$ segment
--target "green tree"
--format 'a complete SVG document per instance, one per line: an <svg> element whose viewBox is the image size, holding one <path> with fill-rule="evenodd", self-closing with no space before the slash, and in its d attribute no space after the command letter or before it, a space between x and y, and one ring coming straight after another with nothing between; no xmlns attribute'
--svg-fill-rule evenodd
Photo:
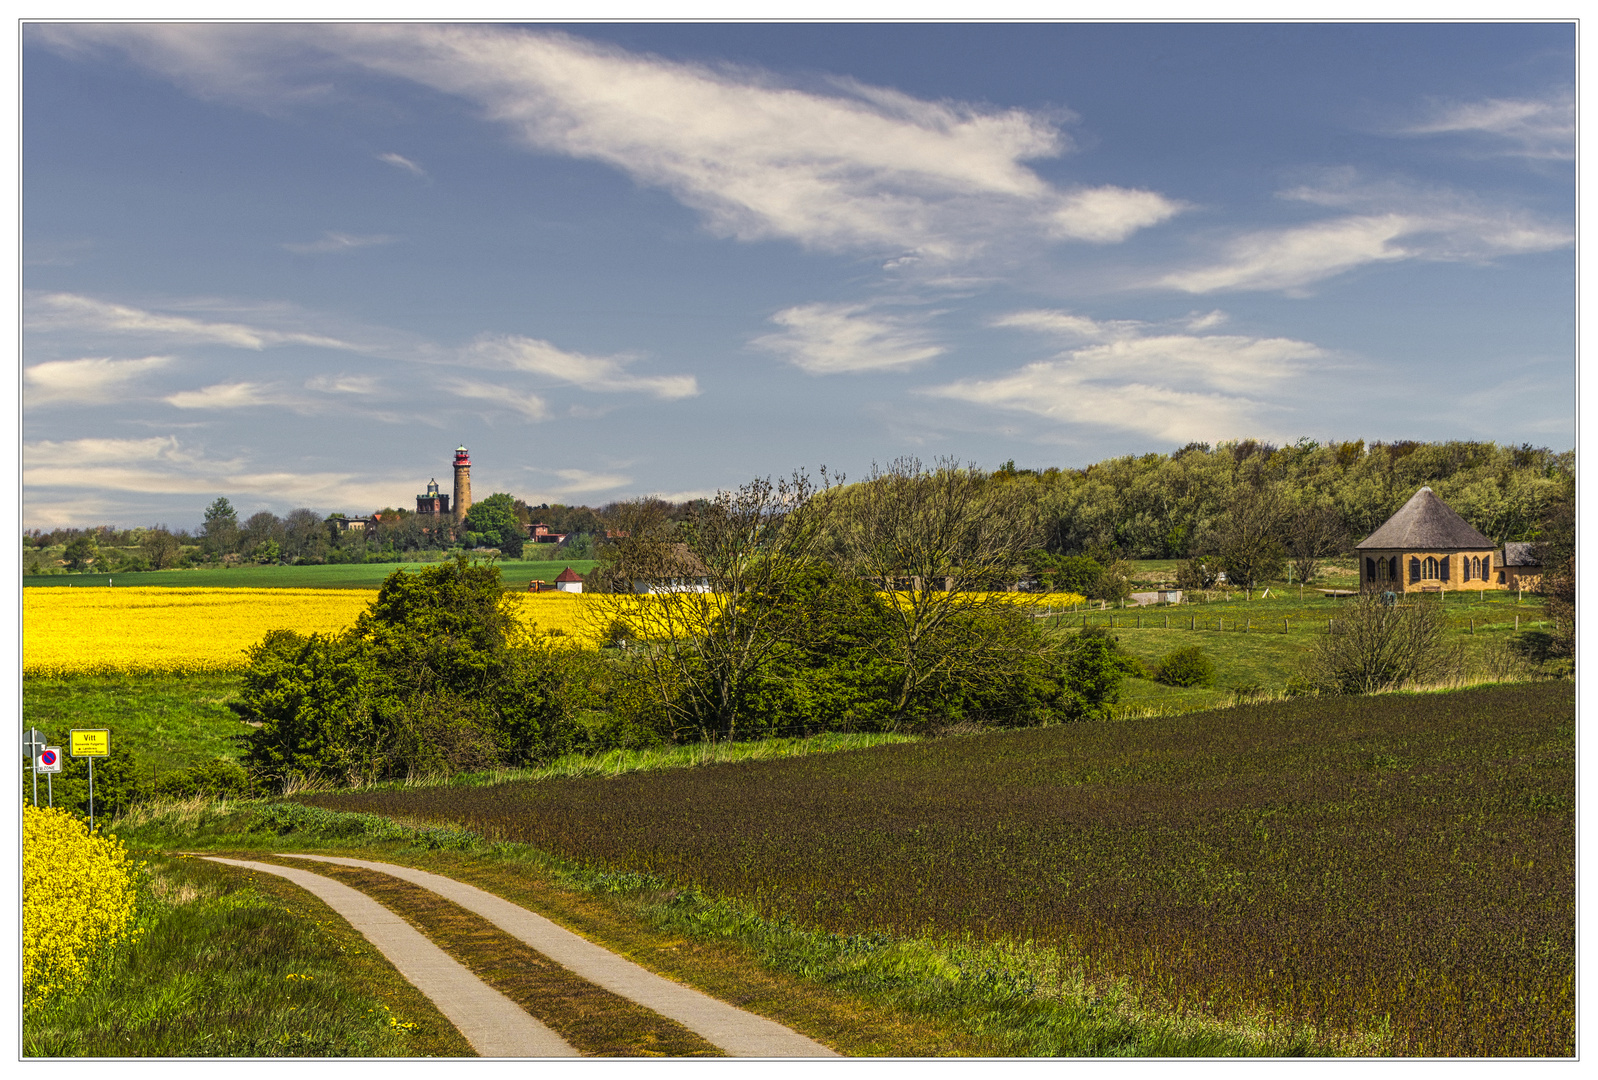
<svg viewBox="0 0 1598 1080"><path fill-rule="evenodd" d="M240 531L236 511L226 497L219 497L206 509L204 517L202 546L208 555L217 556L233 552L237 549Z"/></svg>
<svg viewBox="0 0 1598 1080"><path fill-rule="evenodd" d="M495 493L480 501L473 503L466 514L465 527L468 532L477 533L507 556L517 558L521 556L526 537L525 529L518 517L514 497L506 493Z"/></svg>
<svg viewBox="0 0 1598 1080"><path fill-rule="evenodd" d="M86 531L80 534L67 543L62 555L67 561L70 569L81 571L86 570L101 557L95 533Z"/></svg>
<svg viewBox="0 0 1598 1080"><path fill-rule="evenodd" d="M164 526L157 526L145 532L140 541L140 549L152 570L168 569L176 565L181 552L180 541Z"/></svg>

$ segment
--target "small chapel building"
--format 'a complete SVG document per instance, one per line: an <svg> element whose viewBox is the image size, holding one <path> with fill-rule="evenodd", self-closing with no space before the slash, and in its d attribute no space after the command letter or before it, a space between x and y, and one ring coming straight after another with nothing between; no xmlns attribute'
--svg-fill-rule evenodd
<svg viewBox="0 0 1598 1080"><path fill-rule="evenodd" d="M1361 591L1389 591L1397 593L1499 589L1504 587L1497 575L1493 543L1448 506L1428 487L1422 487L1382 526L1354 547L1359 558Z"/></svg>

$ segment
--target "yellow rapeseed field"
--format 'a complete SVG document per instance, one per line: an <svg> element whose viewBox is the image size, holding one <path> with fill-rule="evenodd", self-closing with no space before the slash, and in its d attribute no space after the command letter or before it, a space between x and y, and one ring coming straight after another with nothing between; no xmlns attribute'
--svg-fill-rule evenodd
<svg viewBox="0 0 1598 1080"><path fill-rule="evenodd" d="M134 912L136 867L117 838L90 832L86 824L65 810L23 806L23 1001L31 1003L82 978L95 954L131 936Z"/></svg>
<svg viewBox="0 0 1598 1080"><path fill-rule="evenodd" d="M98 673L176 674L241 670L247 649L275 629L290 629L300 633L336 633L351 626L377 595L376 590L127 587L99 589L30 588L24 590L24 674L35 676ZM557 592L509 594L525 626L539 633L553 633L582 646L595 644L608 620L650 599L630 596L604 597ZM1066 608L1082 599L1074 594L1015 594L999 594L1018 603Z"/></svg>
<svg viewBox="0 0 1598 1080"><path fill-rule="evenodd" d="M303 633L339 631L349 627L377 594L368 590L127 587L99 589L32 588L24 590L24 675L112 672L189 673L242 669L245 650L273 629L292 629Z"/></svg>

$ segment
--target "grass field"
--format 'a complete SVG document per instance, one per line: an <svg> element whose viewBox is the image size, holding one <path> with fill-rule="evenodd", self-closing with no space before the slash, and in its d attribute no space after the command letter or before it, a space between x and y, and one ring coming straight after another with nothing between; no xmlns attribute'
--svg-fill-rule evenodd
<svg viewBox="0 0 1598 1080"><path fill-rule="evenodd" d="M1143 1007L1375 1037L1389 1054L1566 1056L1574 1051L1574 689L1566 682L1435 694L1282 702L1165 719L1048 728L745 765L522 785L307 796L315 805L443 822L618 872L641 874L841 935L885 934L947 942L1029 943L1042 957L1032 975L1042 984L1124 985Z"/></svg>
<svg viewBox="0 0 1598 1080"><path fill-rule="evenodd" d="M276 566L244 566L222 569L189 569L154 571L116 575L78 574L22 577L24 588L104 588L108 587L341 589L377 590L387 576L397 570L413 574L428 565L424 563L357 564ZM524 590L532 579L541 579L552 585L556 576L567 566L583 575L598 564L594 560L552 561L498 560L506 587Z"/></svg>

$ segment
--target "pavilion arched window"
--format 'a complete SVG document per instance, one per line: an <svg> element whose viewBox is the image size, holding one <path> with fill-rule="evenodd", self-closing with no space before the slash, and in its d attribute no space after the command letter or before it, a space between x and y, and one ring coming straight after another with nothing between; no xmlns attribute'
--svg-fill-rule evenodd
<svg viewBox="0 0 1598 1080"><path fill-rule="evenodd" d="M1397 556L1391 556L1388 561L1388 579L1397 582L1399 579L1399 565Z"/></svg>
<svg viewBox="0 0 1598 1080"><path fill-rule="evenodd" d="M1438 560L1433 557L1428 556L1422 564L1421 575L1423 580L1436 580L1439 576L1439 567Z"/></svg>
<svg viewBox="0 0 1598 1080"><path fill-rule="evenodd" d="M1409 582L1412 584L1417 583L1421 580L1422 570L1422 566L1419 558L1411 556L1409 560Z"/></svg>
<svg viewBox="0 0 1598 1080"><path fill-rule="evenodd" d="M1377 581L1377 576L1376 563L1373 558L1367 557L1365 560L1365 578L1368 583Z"/></svg>

